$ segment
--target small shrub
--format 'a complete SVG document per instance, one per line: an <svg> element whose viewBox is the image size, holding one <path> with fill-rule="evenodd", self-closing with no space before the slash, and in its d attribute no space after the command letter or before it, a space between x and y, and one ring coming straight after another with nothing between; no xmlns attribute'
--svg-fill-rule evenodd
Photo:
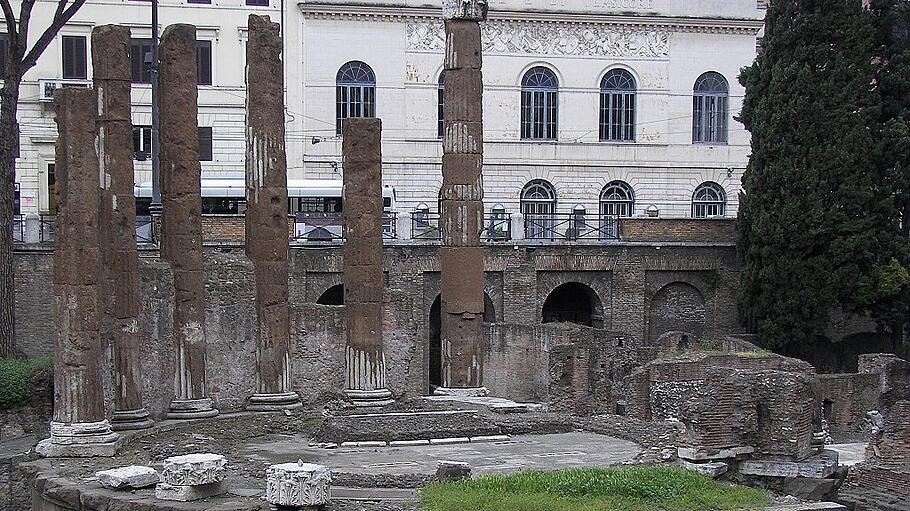
<svg viewBox="0 0 910 511"><path fill-rule="evenodd" d="M32 394L32 376L35 372L52 366L52 361L49 357L35 360L21 359L0 359L0 409L9 409L26 401Z"/></svg>

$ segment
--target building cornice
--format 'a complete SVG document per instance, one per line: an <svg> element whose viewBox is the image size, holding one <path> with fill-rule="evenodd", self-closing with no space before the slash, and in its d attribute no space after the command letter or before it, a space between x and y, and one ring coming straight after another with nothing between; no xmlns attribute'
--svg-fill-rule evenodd
<svg viewBox="0 0 910 511"><path fill-rule="evenodd" d="M738 33L756 35L764 25L763 20L753 19L686 17L618 14L601 14L566 12L500 11L490 11L488 19L492 21L533 22L543 22L568 25L585 24L611 25L619 27L660 29L678 32L718 33ZM364 5L345 5L305 2L299 2L298 7L306 19L336 19L400 21L441 21L441 9L429 7L412 7Z"/></svg>

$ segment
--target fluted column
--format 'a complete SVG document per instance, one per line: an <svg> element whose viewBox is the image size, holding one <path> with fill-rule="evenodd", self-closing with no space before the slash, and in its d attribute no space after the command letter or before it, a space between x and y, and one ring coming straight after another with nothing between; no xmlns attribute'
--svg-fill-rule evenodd
<svg viewBox="0 0 910 511"><path fill-rule="evenodd" d="M374 118L347 118L343 125L343 145L344 215L345 237L343 260L346 350L346 392L356 406L381 406L393 403L386 381L386 365L383 350L382 309L383 279L382 254L382 217L383 211L381 157L381 120Z"/></svg>
<svg viewBox="0 0 910 511"><path fill-rule="evenodd" d="M261 411L301 407L298 395L291 390L289 306L288 301L288 201L283 89L284 85L281 52L280 25L271 22L267 16L250 15L248 25L246 82L247 86L246 123L246 254L253 264L256 290L257 334L256 366L257 370L256 394L251 396L247 409Z"/></svg>
<svg viewBox="0 0 910 511"><path fill-rule="evenodd" d="M443 105L444 121L441 202L441 229L443 245L440 251L442 288L441 302L442 385L435 393L450 394L486 395L483 385L483 368L484 256L480 241L483 224L483 187L482 174L483 152L481 45L479 21L486 18L486 3L479 0L443 0L446 44L444 67L446 84Z"/></svg>
<svg viewBox="0 0 910 511"><path fill-rule="evenodd" d="M100 290L101 270L99 219L100 189L98 160L95 148L95 93L89 88L64 88L56 93L54 102L58 132L55 164L59 197L53 270L55 343L54 364L54 413L50 427L51 437L40 443L36 451L43 456L69 456L74 457L113 456L118 435L112 432L105 412L101 368L101 324L104 306Z"/></svg>
<svg viewBox="0 0 910 511"><path fill-rule="evenodd" d="M138 333L139 291L138 257L135 233L136 216L132 143L131 105L130 30L125 26L108 25L95 28L92 32L92 56L98 113L96 124L101 182L101 203L100 210L102 261L104 269L103 282L106 316L101 335L111 348L114 382L112 386L114 408L111 419L112 428L116 430L141 429L149 427L152 423L141 396L140 359L140 345Z"/></svg>
<svg viewBox="0 0 910 511"><path fill-rule="evenodd" d="M168 414L172 419L190 419L216 416L218 412L208 394L206 375L206 343L204 327L204 284L201 216L201 170L198 151L196 37L196 29L193 25L175 24L166 28L162 36L159 51L160 68L159 81L161 140L160 166L161 170L162 214L161 257L170 264L173 276L175 297L172 335L175 352L175 390Z"/></svg>

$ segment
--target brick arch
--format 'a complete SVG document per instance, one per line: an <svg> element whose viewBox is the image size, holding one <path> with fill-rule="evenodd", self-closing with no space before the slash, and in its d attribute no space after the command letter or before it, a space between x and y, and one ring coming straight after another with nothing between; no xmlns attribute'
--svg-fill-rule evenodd
<svg viewBox="0 0 910 511"><path fill-rule="evenodd" d="M319 297L316 302L317 304L324 305L344 305L344 285L340 283L332 286L325 290Z"/></svg>
<svg viewBox="0 0 910 511"><path fill-rule="evenodd" d="M603 302L596 290L588 284L576 281L567 281L552 287L546 294L542 302L539 316L542 323L553 322L571 322L602 329L604 320L604 312Z"/></svg>
<svg viewBox="0 0 910 511"><path fill-rule="evenodd" d="M654 342L664 333L672 331L680 331L689 332L698 337L702 336L706 331L707 311L706 301L702 292L692 284L681 281L674 281L663 286L651 298L648 313L648 340Z"/></svg>

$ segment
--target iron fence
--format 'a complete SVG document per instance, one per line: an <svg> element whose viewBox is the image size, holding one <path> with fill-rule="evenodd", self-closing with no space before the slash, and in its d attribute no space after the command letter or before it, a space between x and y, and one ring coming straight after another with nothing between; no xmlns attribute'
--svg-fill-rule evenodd
<svg viewBox="0 0 910 511"><path fill-rule="evenodd" d="M152 216L137 216L135 225L136 231L136 240L137 244L156 244L157 242L155 234L155 228L154 221Z"/></svg>
<svg viewBox="0 0 910 511"><path fill-rule="evenodd" d="M411 218L411 240L441 240L440 221L440 214L437 212L432 212L424 210L419 210L412 213Z"/></svg>
<svg viewBox="0 0 910 511"><path fill-rule="evenodd" d="M55 221L56 219L54 215L47 215L43 214L39 216L39 242L51 242L55 240Z"/></svg>
<svg viewBox="0 0 910 511"><path fill-rule="evenodd" d="M344 230L343 213L300 212L296 214L294 220L295 230L291 241L295 243L322 242L342 242L344 238ZM383 239L397 239L397 213L386 211L382 217L382 233Z"/></svg>
<svg viewBox="0 0 910 511"><path fill-rule="evenodd" d="M25 243L25 223L24 216L20 214L15 214L13 218L12 233L13 243Z"/></svg>
<svg viewBox="0 0 910 511"><path fill-rule="evenodd" d="M524 218L524 226L525 240L556 241L594 240L609 241L619 239L619 220L617 216L607 215L596 215L592 218L582 213L571 213L565 214L552 213L548 214L526 214Z"/></svg>
<svg viewBox="0 0 910 511"><path fill-rule="evenodd" d="M390 211L384 211L382 219L383 237L385 239L397 239L397 213Z"/></svg>

